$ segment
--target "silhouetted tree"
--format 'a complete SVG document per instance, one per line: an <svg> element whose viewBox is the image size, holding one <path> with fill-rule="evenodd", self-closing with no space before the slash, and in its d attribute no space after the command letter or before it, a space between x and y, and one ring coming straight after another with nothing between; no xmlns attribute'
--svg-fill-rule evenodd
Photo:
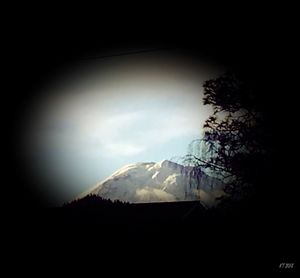
<svg viewBox="0 0 300 278"><path fill-rule="evenodd" d="M185 162L200 169L204 168L212 174L222 179L227 185L225 190L233 196L241 196L248 191L259 177L264 168L265 159L267 155L266 148L265 124L259 104L259 98L251 84L235 74L231 73L226 73L218 78L206 81L203 86L204 90L203 105L212 105L213 109L213 114L205 121L203 138L192 142L190 146L189 154L185 157Z"/></svg>
<svg viewBox="0 0 300 278"><path fill-rule="evenodd" d="M91 208L110 207L115 207L113 208L119 207L123 207L129 204L130 203L120 201L118 200L113 201L109 199L105 199L97 195L93 194L90 194L80 199L77 199L63 205L63 207L68 208Z"/></svg>

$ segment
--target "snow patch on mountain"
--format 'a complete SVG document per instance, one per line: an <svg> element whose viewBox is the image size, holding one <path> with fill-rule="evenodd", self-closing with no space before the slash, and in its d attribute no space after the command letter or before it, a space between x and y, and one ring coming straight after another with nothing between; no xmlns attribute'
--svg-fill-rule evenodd
<svg viewBox="0 0 300 278"><path fill-rule="evenodd" d="M210 207L216 204L216 198L225 195L224 190L224 183L220 180L214 177L208 175L196 168L189 166L184 166L168 160L164 160L157 163L153 162L139 163L130 164L123 167L101 182L97 184L88 191L80 195L81 198L89 194L95 194L107 199L124 201L134 203L163 202L198 200L206 206Z"/></svg>

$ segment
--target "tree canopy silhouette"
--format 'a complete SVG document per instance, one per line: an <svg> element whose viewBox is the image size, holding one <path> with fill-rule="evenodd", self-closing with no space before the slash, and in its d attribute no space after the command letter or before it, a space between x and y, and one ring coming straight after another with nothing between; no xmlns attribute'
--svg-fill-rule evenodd
<svg viewBox="0 0 300 278"><path fill-rule="evenodd" d="M190 145L189 153L185 157L184 161L200 169L204 168L212 174L223 180L227 185L224 190L232 196L239 197L244 196L253 186L264 170L265 162L267 155L267 140L264 119L259 103L259 97L251 83L234 73L227 73L215 79L211 79L203 83L204 92L203 105L212 105L213 109L213 114L205 121L203 138L193 141Z"/></svg>

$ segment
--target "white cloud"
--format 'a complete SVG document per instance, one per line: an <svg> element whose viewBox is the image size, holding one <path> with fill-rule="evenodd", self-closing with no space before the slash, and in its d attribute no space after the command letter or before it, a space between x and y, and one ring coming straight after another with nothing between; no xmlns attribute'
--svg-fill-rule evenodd
<svg viewBox="0 0 300 278"><path fill-rule="evenodd" d="M123 111L118 113L115 106L102 108L100 100L96 106L94 101L90 107L72 107L64 110L64 118L57 117L55 113L40 123L40 129L43 140L39 139L40 143L46 144L48 148L54 147L54 149L74 152L82 156L89 157L102 156L106 157L125 156L132 156L145 152L154 146L166 144L172 140L185 136L199 136L201 127L206 116L206 111L203 113L199 110L198 105L195 101L184 105L180 101L172 103L172 106L162 105L161 101L158 97L156 106L148 106L144 103L140 105L139 110L135 111L126 111L126 102L123 103Z"/></svg>
<svg viewBox="0 0 300 278"><path fill-rule="evenodd" d="M108 143L104 145L104 156L114 156L112 157L121 156L131 156L136 155L146 150L146 148L145 146L141 146L125 143Z"/></svg>

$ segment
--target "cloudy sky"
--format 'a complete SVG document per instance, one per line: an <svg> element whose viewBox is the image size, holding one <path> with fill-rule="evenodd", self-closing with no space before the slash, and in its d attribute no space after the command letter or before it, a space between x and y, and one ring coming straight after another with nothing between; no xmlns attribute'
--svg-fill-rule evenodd
<svg viewBox="0 0 300 278"><path fill-rule="evenodd" d="M211 108L202 105L202 85L205 80L215 77L221 73L221 69L207 63L194 62L188 58L174 56L163 53L154 53L150 54L138 54L121 57L107 58L92 63L84 62L55 81L31 104L27 124L24 147L29 167L39 181L38 183L48 195L50 204L60 204L74 198L97 182L105 178L124 165L136 162L158 161L186 154L188 145L192 140L200 137L203 123L211 112Z"/></svg>

